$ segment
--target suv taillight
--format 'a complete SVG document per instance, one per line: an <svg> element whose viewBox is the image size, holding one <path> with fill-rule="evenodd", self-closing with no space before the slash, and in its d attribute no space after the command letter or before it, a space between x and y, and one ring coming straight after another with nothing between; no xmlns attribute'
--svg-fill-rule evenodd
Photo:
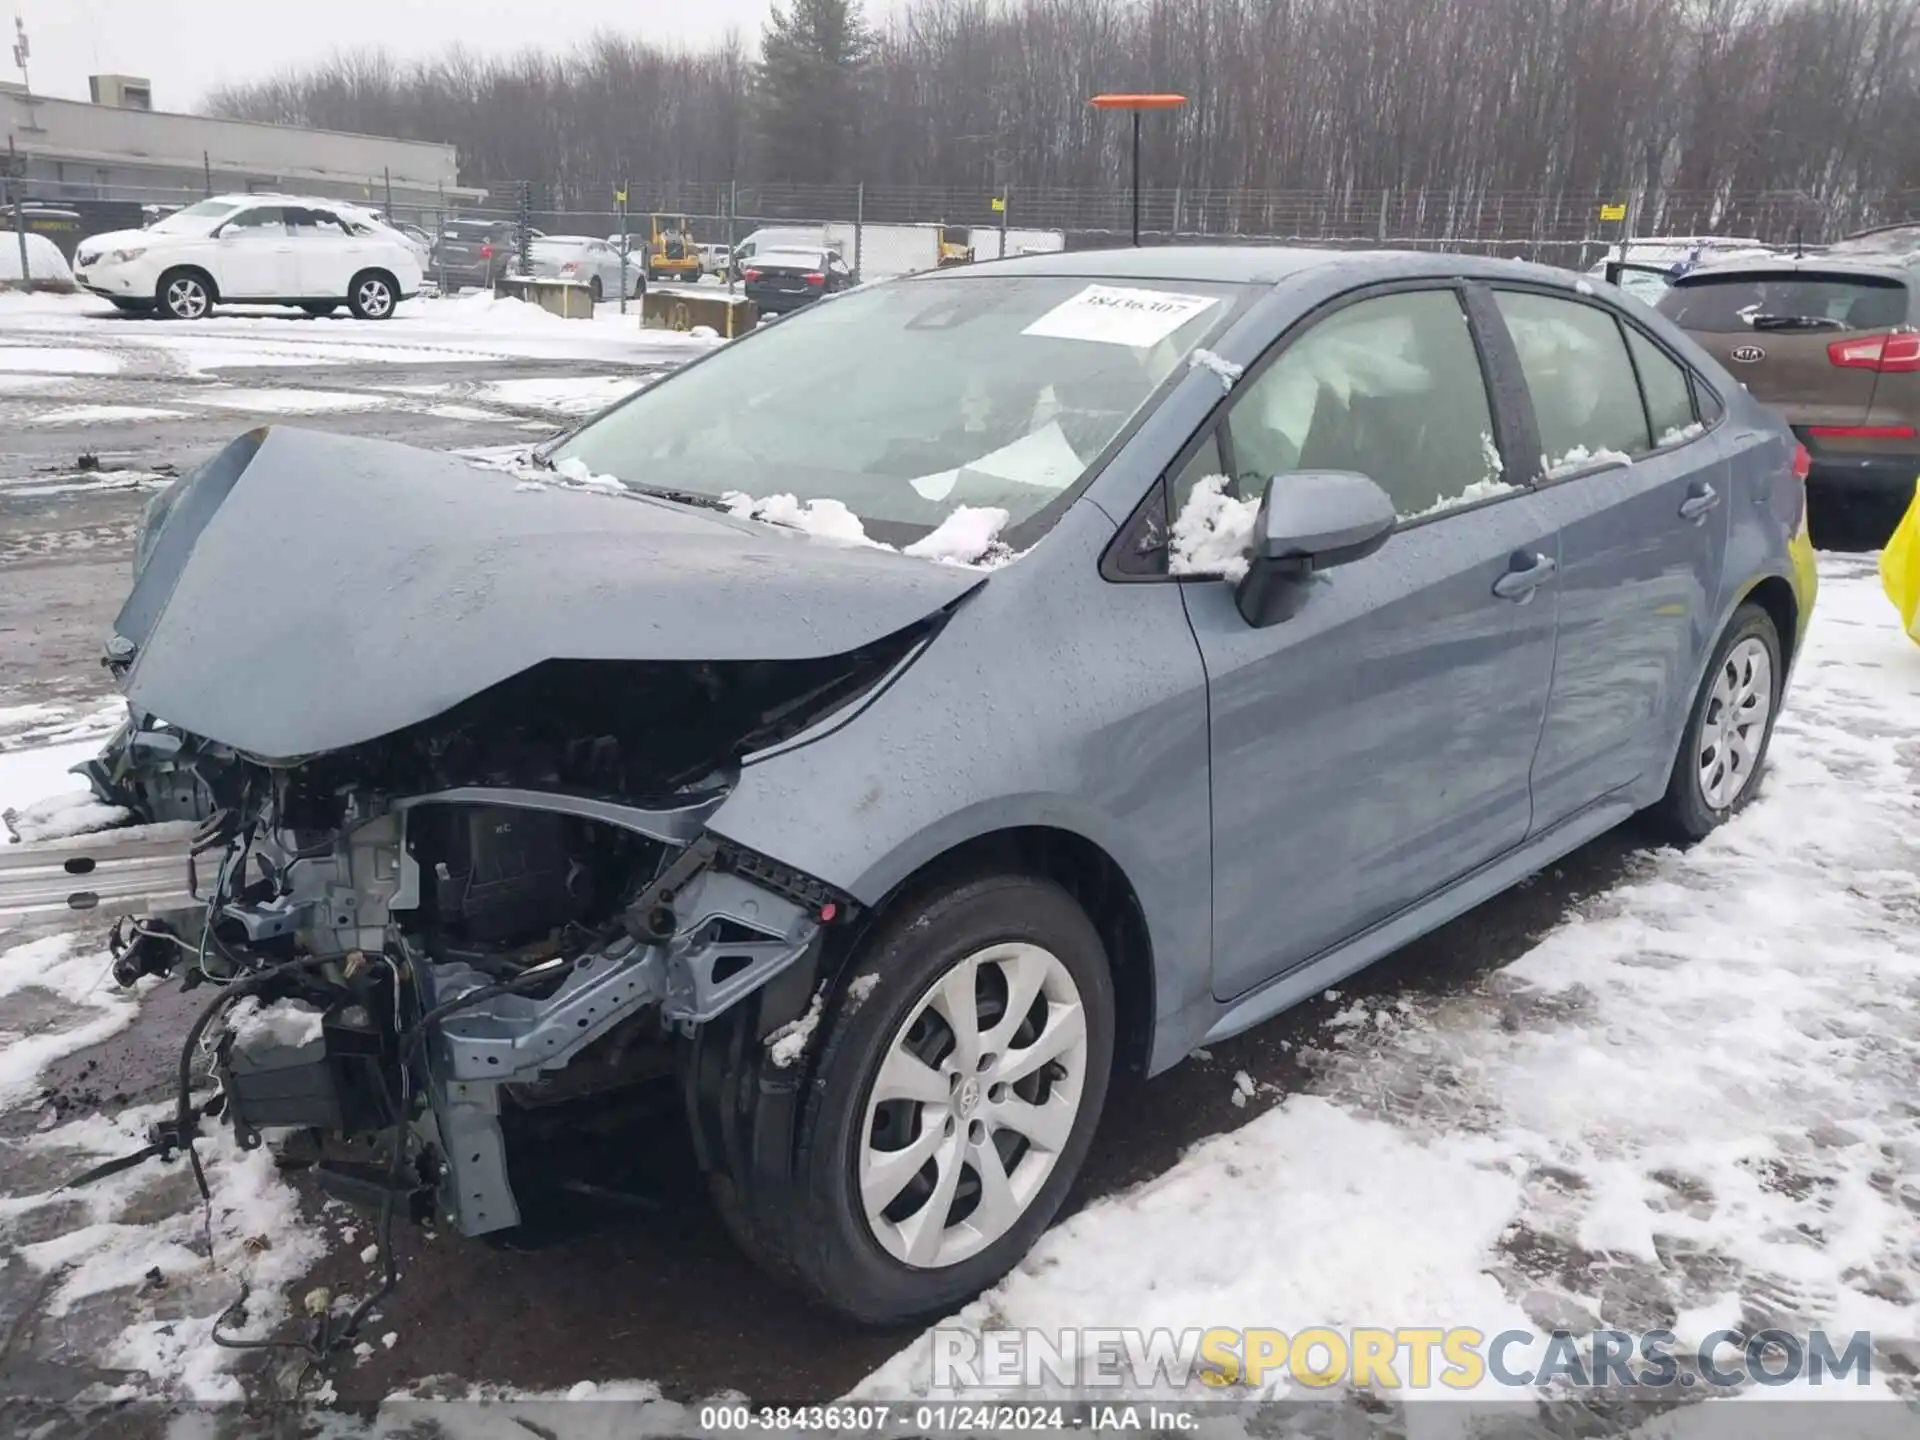
<svg viewBox="0 0 1920 1440"><path fill-rule="evenodd" d="M762 276L762 271L754 268L744 270L743 279L748 282L756 282L760 280Z"/></svg>
<svg viewBox="0 0 1920 1440"><path fill-rule="evenodd" d="M826 277L824 273L808 273L803 278L809 285L821 286L825 285Z"/></svg>
<svg viewBox="0 0 1920 1440"><path fill-rule="evenodd" d="M1828 347L1829 361L1837 367L1867 369L1882 373L1920 373L1920 333L1909 331L1893 333L1832 342Z"/></svg>
<svg viewBox="0 0 1920 1440"><path fill-rule="evenodd" d="M1808 448L1803 444L1795 444L1792 460L1792 471L1795 478L1804 484L1810 475L1811 457Z"/></svg>
<svg viewBox="0 0 1920 1440"><path fill-rule="evenodd" d="M493 257L494 251L491 242L485 242L480 247L479 254L481 258L489 260Z"/></svg>

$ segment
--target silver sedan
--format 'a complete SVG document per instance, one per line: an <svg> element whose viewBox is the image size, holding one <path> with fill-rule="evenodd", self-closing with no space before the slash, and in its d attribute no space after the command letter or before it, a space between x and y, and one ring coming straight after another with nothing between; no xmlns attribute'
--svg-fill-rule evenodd
<svg viewBox="0 0 1920 1440"><path fill-rule="evenodd" d="M629 256L623 276L621 258L615 247L598 238L575 236L548 236L533 240L530 249L531 271L538 278L573 280L588 284L595 300L620 297L624 288L626 296L637 297L645 292L645 280L642 268Z"/></svg>

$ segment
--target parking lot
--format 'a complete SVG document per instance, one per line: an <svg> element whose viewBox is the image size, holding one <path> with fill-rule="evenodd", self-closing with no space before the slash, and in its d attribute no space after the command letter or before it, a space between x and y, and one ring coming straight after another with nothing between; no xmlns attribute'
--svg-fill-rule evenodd
<svg viewBox="0 0 1920 1440"><path fill-rule="evenodd" d="M1920 1258L1911 1238L1920 1203L1920 949L1920 650L1903 638L1874 573L1875 517L1816 515L1823 592L1756 805L1685 853L1626 825L1311 1002L1111 1101L1068 1214L1009 1278L948 1322L960 1326L1393 1324L1418 1313L1485 1329L1622 1326L1698 1335L1726 1322L1873 1329L1880 1387L1916 1399ZM670 1094L646 1094L529 1137L525 1174L543 1177L523 1226L490 1242L401 1225L401 1287L380 1305L363 1345L324 1364L214 1348L209 1331L243 1285L291 1318L317 1289L334 1305L374 1284L369 1223L221 1137L205 1146L216 1198L204 1255L200 1202L185 1166L151 1164L64 1195L61 1178L142 1143L142 1128L169 1100L181 1034L202 997L148 983L135 998L112 991L99 924L9 929L0 916L4 1269L0 1267L0 1398L311 1399L370 1408L395 1395L562 1394L586 1383L656 1404L663 1422L716 1395L777 1404L927 1392L927 1345L919 1329L863 1330L812 1311L739 1257L710 1206ZM635 315L566 323L488 298L413 302L387 325L261 312L172 325L121 318L74 297L0 297L0 807L33 801L117 721L98 650L125 590L135 519L148 496L252 425L291 423L503 460L703 352L713 342L641 331ZM1408 1434L1400 1404L1354 1391L1340 1401L1347 1433ZM1545 1409L1507 1433L1549 1433Z"/></svg>

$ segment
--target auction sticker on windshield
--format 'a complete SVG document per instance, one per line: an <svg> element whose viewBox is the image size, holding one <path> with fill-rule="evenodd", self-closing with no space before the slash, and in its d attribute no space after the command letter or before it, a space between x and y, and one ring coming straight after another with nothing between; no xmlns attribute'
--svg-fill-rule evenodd
<svg viewBox="0 0 1920 1440"><path fill-rule="evenodd" d="M1159 343L1201 312L1219 303L1218 298L1131 288L1091 285L1037 319L1020 332L1025 335L1080 340L1143 348Z"/></svg>

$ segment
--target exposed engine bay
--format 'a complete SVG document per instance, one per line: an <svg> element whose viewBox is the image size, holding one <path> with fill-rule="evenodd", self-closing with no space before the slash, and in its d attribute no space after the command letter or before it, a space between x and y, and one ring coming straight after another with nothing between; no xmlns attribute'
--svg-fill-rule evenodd
<svg viewBox="0 0 1920 1440"><path fill-rule="evenodd" d="M852 918L850 899L792 869L706 834L705 821L729 793L742 756L775 744L857 698L888 674L924 637L907 632L831 660L727 663L550 662L391 737L295 763L269 765L144 717L131 719L89 770L96 792L147 820L197 819L190 885L202 908L140 919L123 938L115 974L124 983L186 967L188 981L226 987L214 1008L249 997L286 1023L234 1025L217 1050L224 1115L247 1146L279 1126L349 1137L396 1130L383 1166L321 1160L321 1189L382 1211L405 1205L476 1236L520 1221L501 1125L502 1110L539 1107L665 1073L675 1031L689 1032L808 956L826 928Z"/></svg>
<svg viewBox="0 0 1920 1440"><path fill-rule="evenodd" d="M201 1121L218 1113L246 1147L291 1129L323 1192L376 1211L388 1287L396 1280L389 1226L399 1212L481 1236L521 1222L506 1125L667 1075L682 1080L698 1162L718 1178L720 1159L699 1140L728 1085L818 998L815 979L857 909L851 897L791 864L727 839L716 819L751 764L788 753L842 724L922 654L956 607L985 582L981 572L819 538L648 495L590 496L523 484L459 456L277 426L250 433L152 499L136 536L132 587L103 650L130 717L85 772L96 798L144 825L193 829L184 876L160 873L161 855L65 857L55 873L90 876L69 907L115 906L115 977L126 986L160 974L218 988L182 1045L176 1114L150 1129L148 1147L93 1174L192 1149ZM316 1354L351 1333L373 1296L341 1326L323 1318ZM205 1050L220 1085L195 1104L196 1057ZM37 870L20 883L31 904L43 904Z"/></svg>

